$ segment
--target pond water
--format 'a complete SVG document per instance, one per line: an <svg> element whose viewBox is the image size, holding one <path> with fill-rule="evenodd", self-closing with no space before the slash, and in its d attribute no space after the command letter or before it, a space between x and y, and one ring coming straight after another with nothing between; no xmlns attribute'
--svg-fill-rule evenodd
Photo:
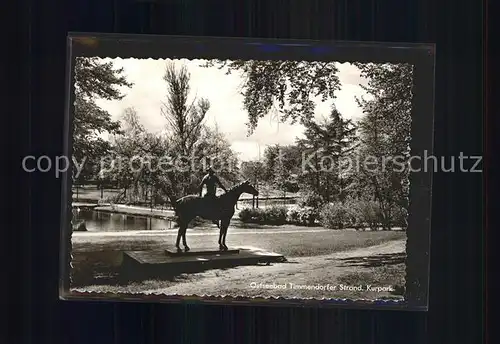
<svg viewBox="0 0 500 344"><path fill-rule="evenodd" d="M142 216L113 213L96 211L91 208L83 207L73 208L73 223L85 222L86 231L102 231L106 232L113 231L133 231L156 230L164 230L175 229L175 222L169 220ZM290 205L296 203L295 199L289 199L283 200L272 199L268 200L259 200L259 207L266 207L276 205ZM263 227L257 224L243 224L234 216L231 222L231 226L243 229L253 229ZM238 202L238 209L252 206L252 200L244 200ZM214 226L207 222L207 226L200 226L206 229Z"/></svg>
<svg viewBox="0 0 500 344"><path fill-rule="evenodd" d="M132 230L136 231L145 230L165 230L174 228L174 223L169 220L140 216L136 216L96 211L88 208L80 208L78 209L73 209L73 218L74 222L85 221L85 224L87 231L123 231Z"/></svg>
<svg viewBox="0 0 500 344"><path fill-rule="evenodd" d="M157 230L164 230L175 229L175 222L168 220L135 215L131 215L103 212L97 211L90 208L81 207L73 209L73 223L85 222L86 231L102 231L106 232L115 231L134 231ZM231 227L250 230L253 229L264 228L264 225L243 223L235 215L231 222ZM203 224L195 228L206 230L210 229L218 231L217 227L206 220L206 225ZM191 224L189 228L194 228Z"/></svg>

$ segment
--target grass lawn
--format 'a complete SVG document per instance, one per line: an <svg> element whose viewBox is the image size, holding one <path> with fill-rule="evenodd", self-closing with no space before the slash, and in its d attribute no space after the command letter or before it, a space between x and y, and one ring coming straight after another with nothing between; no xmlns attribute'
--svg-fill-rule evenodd
<svg viewBox="0 0 500 344"><path fill-rule="evenodd" d="M242 234L232 234L231 231L241 233L235 228L230 228L227 235L227 243L228 247L247 246L252 246L290 256L297 257L311 256L331 253L350 249L375 245L391 240L403 239L407 236L403 231L376 231L328 230L318 227L307 227L284 225L282 226L258 226L255 231ZM83 233L73 233L73 252L144 250L164 249L168 247L173 247L176 237L176 231L165 231L165 234L139 235L127 235L122 237L96 236L88 236ZM214 231L205 235L198 235L203 228L198 229L188 229L187 236L188 245L193 249L202 248L210 248L217 249L218 232ZM196 232L196 235L189 235Z"/></svg>
<svg viewBox="0 0 500 344"><path fill-rule="evenodd" d="M228 233L227 242L228 247L251 246L282 254L287 258L302 257L310 257L377 245L393 240L404 239L406 233L399 231L389 231L365 232L349 230L340 231L319 229L315 232L309 227L288 226L268 226L268 232L262 228L254 233L235 234L231 235L231 228ZM123 251L132 250L163 250L167 248L173 248L176 236L175 230L164 234L156 234L144 236L138 235L127 235L122 237L85 235L87 233L74 233L72 238L73 246L73 272L75 279L85 281L100 276L112 276L120 265L122 261ZM208 233L204 235L188 235L192 233L198 233L203 230L192 230L187 233L188 244L192 250L204 248L217 249L218 236L216 232ZM232 232L238 232L235 227Z"/></svg>
<svg viewBox="0 0 500 344"><path fill-rule="evenodd" d="M336 298L359 299L391 299L401 300L404 294L405 276L405 239L399 239L372 246L357 248L325 255L306 257L289 257L288 262L273 264L269 266L241 266L228 269L216 269L198 272L181 274L169 277L119 283L104 279L91 281L74 286L77 291L115 293L137 293L146 294L150 293L170 295L215 295L262 297ZM284 289L254 288L251 283L273 283L288 286ZM290 283L300 286L329 285L337 289L319 290L289 287ZM353 287L360 290L352 291Z"/></svg>

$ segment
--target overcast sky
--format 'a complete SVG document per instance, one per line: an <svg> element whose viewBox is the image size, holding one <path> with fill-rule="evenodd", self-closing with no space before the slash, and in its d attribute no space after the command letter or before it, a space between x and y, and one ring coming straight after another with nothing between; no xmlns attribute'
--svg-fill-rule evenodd
<svg viewBox="0 0 500 344"><path fill-rule="evenodd" d="M295 142L295 138L302 135L303 129L300 125L293 125L273 122L270 117L261 119L255 131L251 136L247 137L247 125L248 116L243 107L243 98L240 93L241 79L237 72L226 76L225 71L214 68L199 67L205 61L201 60L174 60L177 65L186 64L191 76L191 97L197 96L207 98L210 102L211 106L206 116L205 123L210 126L218 125L219 129L231 143L232 147L243 161L257 159L259 154L259 145L262 153L266 145L279 144L287 145ZM131 107L135 108L143 125L149 132L157 132L165 129L166 121L161 114L161 102L165 97L166 87L162 78L167 60L139 59L104 59L104 61L113 61L115 67L124 68L124 73L129 81L134 84L132 88L126 88L122 90L126 96L121 100L117 101L97 100L98 105L109 112L114 120L119 120L125 108ZM338 76L340 80L342 89L336 93L335 105L345 118L357 119L361 116L362 112L355 102L355 97L365 94L359 84L365 84L366 80L361 77L358 69L349 63L338 64L339 71ZM327 116L333 102L322 102L318 99L316 109L316 117Z"/></svg>

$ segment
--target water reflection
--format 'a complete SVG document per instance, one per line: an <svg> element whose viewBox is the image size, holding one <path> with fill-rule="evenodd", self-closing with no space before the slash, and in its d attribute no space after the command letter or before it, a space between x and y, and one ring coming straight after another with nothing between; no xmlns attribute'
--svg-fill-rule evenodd
<svg viewBox="0 0 500 344"><path fill-rule="evenodd" d="M73 211L73 216L74 222L85 221L85 224L87 231L117 231L140 230L159 230L172 229L174 225L172 221L168 220L138 216L134 216L122 214L113 214L105 212L101 212L86 208L75 208Z"/></svg>

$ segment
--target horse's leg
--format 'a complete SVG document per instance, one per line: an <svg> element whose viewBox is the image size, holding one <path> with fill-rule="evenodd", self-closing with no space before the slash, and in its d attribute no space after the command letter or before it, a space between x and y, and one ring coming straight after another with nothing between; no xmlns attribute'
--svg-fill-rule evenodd
<svg viewBox="0 0 500 344"><path fill-rule="evenodd" d="M187 227L189 226L185 225L183 228L182 233L182 239L185 253L186 251L187 253L190 249L187 244L186 237Z"/></svg>
<svg viewBox="0 0 500 344"><path fill-rule="evenodd" d="M179 226L176 241L176 247L178 252L181 251L180 244L180 240L182 235L183 227L184 225L181 223L179 223Z"/></svg>
<svg viewBox="0 0 500 344"><path fill-rule="evenodd" d="M219 238L218 242L219 246L219 250L224 250L224 246L222 244L223 232L223 228L221 225L219 228Z"/></svg>
<svg viewBox="0 0 500 344"><path fill-rule="evenodd" d="M180 241L182 237L183 244L185 248L185 249L189 250L189 247L187 247L186 240L186 233L189 222L190 221L186 221L186 217L178 220L178 231L176 241L176 248L178 252L182 252L182 250L180 247Z"/></svg>
<svg viewBox="0 0 500 344"><path fill-rule="evenodd" d="M226 238L229 224L224 227L223 240L223 245L225 250L228 250L228 248L226 244Z"/></svg>
<svg viewBox="0 0 500 344"><path fill-rule="evenodd" d="M221 220L221 224L222 240L222 245L224 250L228 250L228 248L226 245L226 237L228 229L230 223L230 219L223 219L225 220Z"/></svg>
<svg viewBox="0 0 500 344"><path fill-rule="evenodd" d="M179 229L177 229L177 239L175 242L175 247L177 248L177 252L181 252L181 246L180 246L182 234L184 230L186 221L184 221L184 219L180 217L178 217L177 220L177 225L179 225Z"/></svg>

